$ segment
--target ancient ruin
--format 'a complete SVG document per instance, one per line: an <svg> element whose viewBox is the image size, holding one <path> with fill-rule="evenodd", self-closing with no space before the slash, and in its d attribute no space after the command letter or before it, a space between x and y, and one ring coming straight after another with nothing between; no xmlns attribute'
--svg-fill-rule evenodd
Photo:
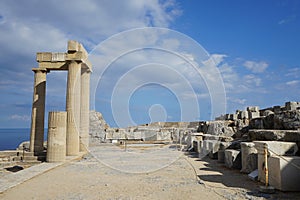
<svg viewBox="0 0 300 200"><path fill-rule="evenodd" d="M109 127L102 114L96 111L90 111L89 105L91 64L88 59L88 54L82 45L75 41L68 41L67 53L53 53L49 52L37 53L37 60L39 67L32 69L34 73L34 85L30 142L24 142L14 151L0 151L0 163L2 167L14 164L27 164L31 165L46 161L52 164L63 163L70 157L77 156L82 152L87 153L89 149L96 146L109 151L117 147L119 153L125 151L128 144L160 144L169 150L171 149L177 152L182 151L188 154L196 155L199 162L203 159L209 159L231 170L236 170L248 175L250 179L264 183L282 191L300 191L298 184L300 177L300 102L286 102L284 106L278 106L262 109L256 106L251 106L243 110L238 110L234 113L225 114L212 121L180 122L157 122L135 126L118 128ZM68 70L66 102L66 111L51 111L48 115L48 141L44 141L45 101L46 93L46 75L52 70ZM203 184L196 173L198 183ZM127 163L122 161L124 165L133 163ZM130 157L132 162L135 157ZM1 192L10 187L5 187Z"/></svg>
<svg viewBox="0 0 300 200"><path fill-rule="evenodd" d="M66 140L62 137L60 142L66 142L66 155L78 155L79 151L84 151L88 147L89 129L89 107L90 85L91 64L88 59L88 53L81 44L75 41L69 41L67 51L66 53L59 53L43 52L37 53L37 61L39 64L39 68L33 68L34 76L34 87L31 124L30 145L30 151L35 153L37 155L44 151L44 123L45 107L46 85L46 74L53 70L68 70L67 88L66 101L66 133L62 133L65 129L61 129L58 134L65 135ZM55 125L55 123L49 122L49 133L48 138L51 142L52 136L51 132ZM56 141L55 143L51 143L51 145L57 145ZM50 116L50 121L55 117Z"/></svg>
<svg viewBox="0 0 300 200"><path fill-rule="evenodd" d="M198 153L199 158L203 158L207 156L212 159L217 159L219 163L223 163L226 167L239 170L243 173L249 174L252 179L265 183L265 159L264 148L266 147L268 152L269 174L269 184L279 190L286 191L300 191L300 189L297 183L300 178L300 102L286 102L284 106L276 106L264 109L260 109L256 106L248 107L244 111L238 110L233 114L227 114L217 117L215 121L181 122L159 122L132 127L122 128L112 128L107 125L101 114L94 111L90 111L90 137L91 145L96 145L105 142L117 144L143 142L157 142L173 144L178 144L180 149L187 151L193 151Z"/></svg>

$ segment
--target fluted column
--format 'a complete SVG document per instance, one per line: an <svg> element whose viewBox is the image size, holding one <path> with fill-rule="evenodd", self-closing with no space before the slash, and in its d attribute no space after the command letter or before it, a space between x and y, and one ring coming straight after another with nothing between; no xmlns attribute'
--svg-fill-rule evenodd
<svg viewBox="0 0 300 200"><path fill-rule="evenodd" d="M48 119L48 129L47 158L47 162L61 162L65 161L66 155L66 127L67 113L65 112L49 112Z"/></svg>
<svg viewBox="0 0 300 200"><path fill-rule="evenodd" d="M80 125L80 151L87 151L89 144L89 112L90 104L89 106L90 96L90 70L86 68L82 68L81 75L81 98Z"/></svg>
<svg viewBox="0 0 300 200"><path fill-rule="evenodd" d="M79 143L80 121L80 111L81 89L81 64L75 61L71 61L69 64L68 69L67 92L66 102L67 120L67 129L66 146L67 144L66 150L66 154L69 155L78 155L79 153Z"/></svg>
<svg viewBox="0 0 300 200"><path fill-rule="evenodd" d="M44 124L45 104L46 82L46 75L47 71L42 69L33 69L34 73L34 84L33 101L32 108L31 123L30 144L30 151L35 153L36 154L43 151L44 147L43 148L44 136Z"/></svg>

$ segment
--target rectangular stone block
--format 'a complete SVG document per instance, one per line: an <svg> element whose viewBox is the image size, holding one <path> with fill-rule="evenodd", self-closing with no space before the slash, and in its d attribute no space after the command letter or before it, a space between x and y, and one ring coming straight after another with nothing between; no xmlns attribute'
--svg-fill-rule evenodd
<svg viewBox="0 0 300 200"><path fill-rule="evenodd" d="M230 144L230 142L221 142L219 146L218 155L218 162L223 163L225 163L225 150Z"/></svg>
<svg viewBox="0 0 300 200"><path fill-rule="evenodd" d="M284 107L278 106L274 106L273 109L274 113L277 114L281 113L283 108Z"/></svg>
<svg viewBox="0 0 300 200"><path fill-rule="evenodd" d="M240 111L238 114L238 119L248 119L249 116L248 111Z"/></svg>
<svg viewBox="0 0 300 200"><path fill-rule="evenodd" d="M260 112L258 111L254 111L256 112L248 112L249 118L250 119L252 119L260 117Z"/></svg>
<svg viewBox="0 0 300 200"><path fill-rule="evenodd" d="M298 149L297 144L293 142L288 142L270 141L254 141L255 147L257 149L258 155L258 180L262 182L265 182L265 176L264 169L265 163L264 152L265 144L267 144L268 152L268 156L274 156L291 155L295 155Z"/></svg>
<svg viewBox="0 0 300 200"><path fill-rule="evenodd" d="M240 169L241 169L241 155L240 151L231 149L227 149L224 151L225 155L225 166L229 168Z"/></svg>
<svg viewBox="0 0 300 200"><path fill-rule="evenodd" d="M214 140L210 140L212 141L208 141L208 145L209 149L208 148L209 152L209 157L212 159L217 159L218 157L218 152L220 144L220 141Z"/></svg>
<svg viewBox="0 0 300 200"><path fill-rule="evenodd" d="M241 145L241 151L242 167L241 172L244 173L249 173L257 169L257 151L253 142L242 142Z"/></svg>
<svg viewBox="0 0 300 200"><path fill-rule="evenodd" d="M258 154L264 154L264 148L266 143L268 150L268 154L272 156L273 155L295 155L298 150L298 147L296 143L295 142L291 142L273 141L253 141L253 142L255 145L256 150L257 148Z"/></svg>
<svg viewBox="0 0 300 200"><path fill-rule="evenodd" d="M202 141L196 140L194 141L193 142L193 146L194 150L196 153L200 153L201 151L202 145Z"/></svg>
<svg viewBox="0 0 300 200"><path fill-rule="evenodd" d="M296 109L300 107L300 106L299 102L286 102L285 105L286 110L298 110Z"/></svg>
<svg viewBox="0 0 300 200"><path fill-rule="evenodd" d="M230 114L225 114L225 120L230 120Z"/></svg>
<svg viewBox="0 0 300 200"><path fill-rule="evenodd" d="M237 120L237 114L230 114L229 119L232 120Z"/></svg>
<svg viewBox="0 0 300 200"><path fill-rule="evenodd" d="M292 156L294 157L283 156L277 157L279 156L272 156L268 158L269 170L269 184L279 190L284 191L300 191L300 187L299 183L300 177L300 168L299 170L300 162L300 157L298 157Z"/></svg>
<svg viewBox="0 0 300 200"><path fill-rule="evenodd" d="M157 140L162 141L171 141L171 132L165 131L161 132L157 132Z"/></svg>
<svg viewBox="0 0 300 200"><path fill-rule="evenodd" d="M257 106L249 106L251 107L247 107L247 111L250 112L259 112L259 107Z"/></svg>

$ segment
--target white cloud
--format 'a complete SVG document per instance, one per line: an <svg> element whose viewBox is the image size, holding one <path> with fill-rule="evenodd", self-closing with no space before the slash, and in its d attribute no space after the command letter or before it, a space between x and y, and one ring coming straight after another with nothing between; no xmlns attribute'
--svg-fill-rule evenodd
<svg viewBox="0 0 300 200"><path fill-rule="evenodd" d="M288 69L287 74L286 72L285 76L290 77L299 78L300 76L300 67L298 67L294 68Z"/></svg>
<svg viewBox="0 0 300 200"><path fill-rule="evenodd" d="M248 74L250 75L245 75L243 78L243 79L247 85L251 86L255 86L256 87L261 85L261 79L258 77L252 74Z"/></svg>
<svg viewBox="0 0 300 200"><path fill-rule="evenodd" d="M290 81L286 82L286 85L291 86L296 86L300 81L298 80L292 80L294 81Z"/></svg>
<svg viewBox="0 0 300 200"><path fill-rule="evenodd" d="M15 115L11 115L9 118L10 120L25 121L30 121L31 117L28 115L23 115L13 114Z"/></svg>
<svg viewBox="0 0 300 200"><path fill-rule="evenodd" d="M212 54L211 57L214 61L217 66L224 61L224 59L228 56L224 54Z"/></svg>
<svg viewBox="0 0 300 200"><path fill-rule="evenodd" d="M244 66L248 69L254 73L261 73L265 71L269 65L267 62L263 61L258 62L252 61L246 61L243 63L243 67Z"/></svg>

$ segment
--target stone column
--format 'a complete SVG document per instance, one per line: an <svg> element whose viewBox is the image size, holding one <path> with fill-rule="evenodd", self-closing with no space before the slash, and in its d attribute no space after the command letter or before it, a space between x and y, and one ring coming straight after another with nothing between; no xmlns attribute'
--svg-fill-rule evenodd
<svg viewBox="0 0 300 200"><path fill-rule="evenodd" d="M81 75L81 98L80 117L80 151L87 151L89 144L89 111L90 107L89 103L90 99L90 70L86 68L82 68Z"/></svg>
<svg viewBox="0 0 300 200"><path fill-rule="evenodd" d="M34 73L34 84L33 101L32 108L31 123L30 144L30 151L35 153L36 154L43 151L44 149L43 145L44 139L44 124L45 104L46 82L46 76L47 70L41 69L33 69Z"/></svg>
<svg viewBox="0 0 300 200"><path fill-rule="evenodd" d="M47 162L61 162L65 161L66 155L66 127L67 113L65 112L49 112L48 119L48 129L47 158Z"/></svg>
<svg viewBox="0 0 300 200"><path fill-rule="evenodd" d="M67 120L67 125L66 150L66 154L69 156L74 155L78 155L79 153L79 143L80 121L80 110L81 88L81 64L75 61L71 61L69 64L68 69L67 92L66 102Z"/></svg>

